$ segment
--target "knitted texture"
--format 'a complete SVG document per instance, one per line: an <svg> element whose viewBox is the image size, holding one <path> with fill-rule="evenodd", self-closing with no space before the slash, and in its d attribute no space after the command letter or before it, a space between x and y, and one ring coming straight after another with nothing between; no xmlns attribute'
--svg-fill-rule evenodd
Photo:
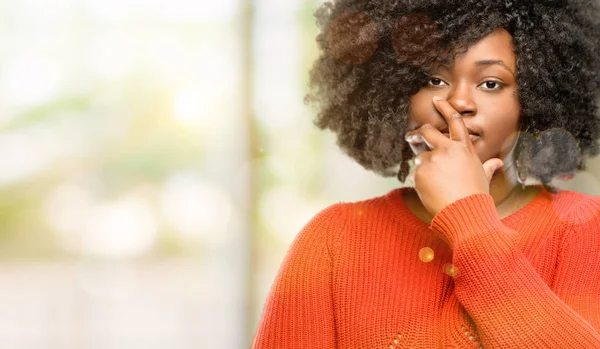
<svg viewBox="0 0 600 349"><path fill-rule="evenodd" d="M417 218L406 205L401 194L409 188L396 188L384 195L362 201L332 204L315 215L301 230L292 244L273 283L254 339L253 348L386 348L600 348L600 198L566 190L551 194L540 185L541 192L524 207L500 220L491 195L475 194L453 202L435 215L430 225Z"/></svg>

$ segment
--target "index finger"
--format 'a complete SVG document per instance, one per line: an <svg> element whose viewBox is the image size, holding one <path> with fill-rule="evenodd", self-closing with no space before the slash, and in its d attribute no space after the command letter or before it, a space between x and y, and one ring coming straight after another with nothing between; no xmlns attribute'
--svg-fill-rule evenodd
<svg viewBox="0 0 600 349"><path fill-rule="evenodd" d="M452 140L460 141L462 143L472 148L473 146L469 136L469 132L460 113L457 112L447 101L440 98L436 96L433 99L434 106L438 109L446 120L449 126L450 138Z"/></svg>

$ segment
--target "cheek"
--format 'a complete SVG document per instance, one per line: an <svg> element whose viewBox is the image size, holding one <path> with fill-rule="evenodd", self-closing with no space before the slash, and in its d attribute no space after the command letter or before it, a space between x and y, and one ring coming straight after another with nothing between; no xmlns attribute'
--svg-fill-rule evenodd
<svg viewBox="0 0 600 349"><path fill-rule="evenodd" d="M435 122L435 116L437 112L434 105L433 106L432 98L429 94L421 92L409 97L409 106L410 118L412 122L421 125L428 122Z"/></svg>
<svg viewBox="0 0 600 349"><path fill-rule="evenodd" d="M513 98L505 98L488 103L483 103L477 112L482 116L483 125L486 130L491 133L506 136L519 128L520 114L520 109L518 101Z"/></svg>
<svg viewBox="0 0 600 349"><path fill-rule="evenodd" d="M485 143L489 150L495 153L500 152L505 152L511 149L514 144L517 140L519 129L519 117L518 110L514 112L508 112L508 110L499 110L495 113L485 114L495 116L487 118L485 125L486 134L485 137Z"/></svg>

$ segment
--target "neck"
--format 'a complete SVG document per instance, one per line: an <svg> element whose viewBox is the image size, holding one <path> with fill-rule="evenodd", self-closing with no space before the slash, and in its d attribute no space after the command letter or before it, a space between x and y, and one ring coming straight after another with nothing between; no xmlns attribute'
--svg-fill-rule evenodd
<svg viewBox="0 0 600 349"><path fill-rule="evenodd" d="M504 155L500 156L503 162L501 170L496 172L495 176L493 176L490 185L490 195L493 197L496 207L499 208L505 204L510 204L511 200L510 199L521 194L525 191L522 186L518 181L518 173L514 154L516 146L520 133L517 133L517 138L514 142L511 150Z"/></svg>

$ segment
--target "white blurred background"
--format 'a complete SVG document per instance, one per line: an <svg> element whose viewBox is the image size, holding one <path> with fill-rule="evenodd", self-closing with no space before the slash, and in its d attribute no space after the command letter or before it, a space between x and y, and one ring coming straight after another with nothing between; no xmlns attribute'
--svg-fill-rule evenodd
<svg viewBox="0 0 600 349"><path fill-rule="evenodd" d="M269 289L290 242L308 220L324 207L339 201L353 201L381 195L400 185L395 178L382 179L358 166L336 148L332 133L318 131L312 124L312 112L302 104L310 67L318 54L315 39L317 31L312 14L319 0L225 0L211 1L169 0L2 0L0 7L0 348L249 348ZM590 171L558 186L599 196L596 162L590 162Z"/></svg>

